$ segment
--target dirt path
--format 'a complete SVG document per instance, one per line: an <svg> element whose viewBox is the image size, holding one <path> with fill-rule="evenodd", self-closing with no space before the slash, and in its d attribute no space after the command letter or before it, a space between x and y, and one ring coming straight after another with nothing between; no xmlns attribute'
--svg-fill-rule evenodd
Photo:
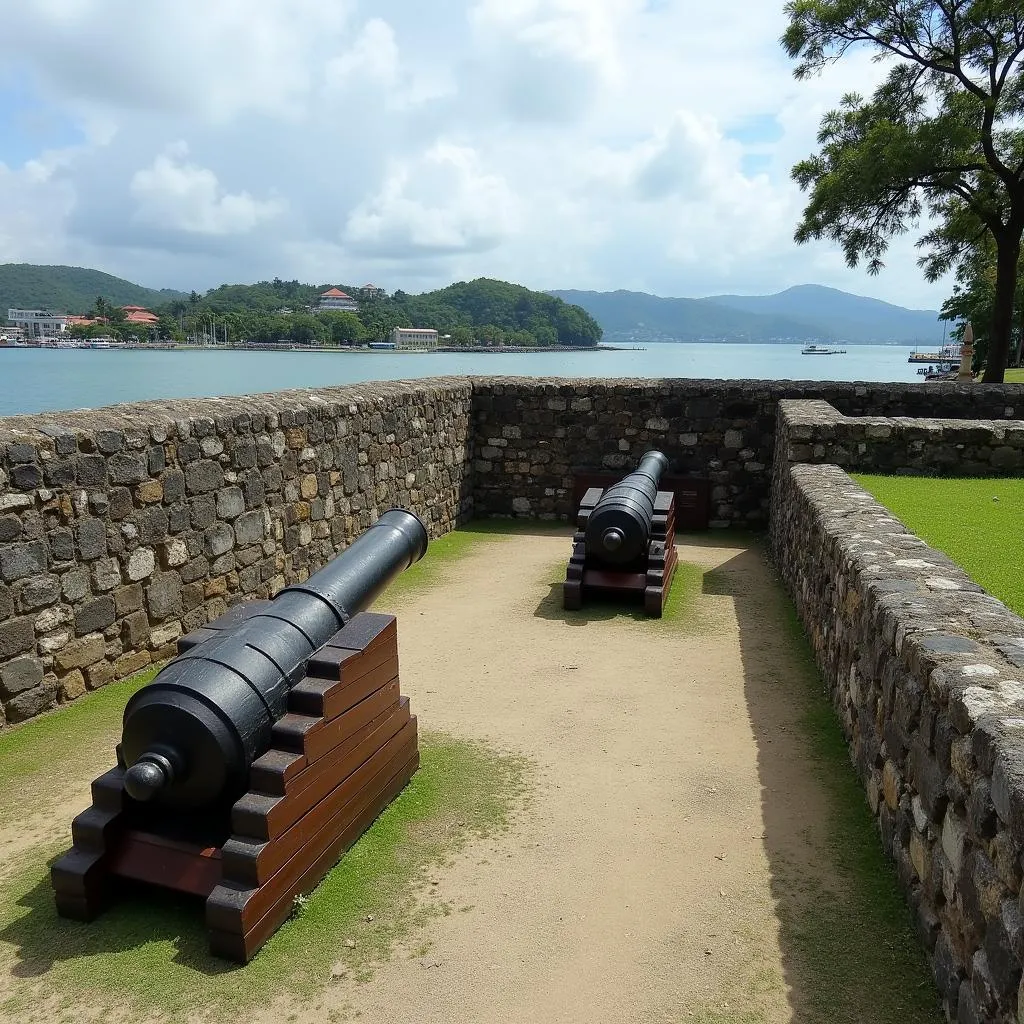
<svg viewBox="0 0 1024 1024"><path fill-rule="evenodd" d="M449 568L443 586L403 601L399 611L403 684L423 727L484 739L529 757L538 765L539 786L513 831L471 851L435 876L438 899L448 900L457 911L426 927L427 945L400 950L364 984L345 979L331 986L325 1004L370 1022L591 1022L717 1020L710 1012L755 1011L763 1022L792 1020L765 848L757 743L744 686L751 673L785 673L791 645L765 640L761 653L742 648L731 596L699 596L704 630L622 616L587 621L563 614L554 581L566 555L566 537L548 533L483 544ZM773 794L772 815L798 823L820 813L822 799L809 768L781 758L783 791ZM747 555L741 581L748 598L778 601L758 555ZM680 546L680 559L712 568L737 558L745 548ZM325 1017L299 1009L301 1022ZM781 729L792 709L777 709Z"/></svg>

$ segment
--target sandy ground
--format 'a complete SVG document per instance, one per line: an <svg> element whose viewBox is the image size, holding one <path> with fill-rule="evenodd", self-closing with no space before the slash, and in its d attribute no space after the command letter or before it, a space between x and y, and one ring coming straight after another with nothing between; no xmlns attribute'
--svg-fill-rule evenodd
<svg viewBox="0 0 1024 1024"><path fill-rule="evenodd" d="M537 765L537 789L511 831L467 850L451 867L436 872L437 896L468 910L435 921L364 983L343 979L331 985L324 1004L372 1022L532 1022L686 1021L707 1011L755 1010L766 1022L795 1020L779 938L763 807L769 790L775 855L805 857L800 824L821 814L823 800L809 768L779 739L798 713L778 700L774 683L788 673L793 645L767 632L741 635L733 592L740 593L748 619L761 607L778 608L778 593L759 552L741 547L680 545L681 560L716 568L725 593L698 597L704 630L622 616L587 620L561 610L556 574L566 558L567 537L549 533L482 544L448 569L444 585L398 606L403 684L423 729L441 729L525 754ZM772 778L764 779L764 745L774 740ZM325 1019L297 1008L300 1022Z"/></svg>

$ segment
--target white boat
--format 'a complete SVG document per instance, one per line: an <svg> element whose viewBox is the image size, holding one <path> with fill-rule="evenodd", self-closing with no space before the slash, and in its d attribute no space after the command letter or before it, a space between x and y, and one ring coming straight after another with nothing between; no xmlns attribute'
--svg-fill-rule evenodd
<svg viewBox="0 0 1024 1024"><path fill-rule="evenodd" d="M845 354L846 350L844 349L821 346L814 344L809 344L802 349L801 354L806 355L822 355Z"/></svg>

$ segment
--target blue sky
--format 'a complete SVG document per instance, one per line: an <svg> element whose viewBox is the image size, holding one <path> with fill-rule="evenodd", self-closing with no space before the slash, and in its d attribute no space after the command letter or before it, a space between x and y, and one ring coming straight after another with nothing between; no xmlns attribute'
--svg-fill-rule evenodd
<svg viewBox="0 0 1024 1024"><path fill-rule="evenodd" d="M377 280L389 288L422 289L481 275L517 280L532 287L629 288L671 295L768 292L811 281L914 306L937 306L950 287L922 282L911 237L896 241L882 276L847 269L835 248L823 243L798 248L791 239L804 201L788 176L792 164L812 152L820 116L848 89L868 90L881 71L859 54L820 79L797 83L777 41L785 26L781 3L735 0L726 20L716 6L693 0L361 0L261 0L258 19L244 0L36 0L5 11L6 64L0 79L0 246L7 260L92 266L151 285L196 289L276 275L320 281Z"/></svg>

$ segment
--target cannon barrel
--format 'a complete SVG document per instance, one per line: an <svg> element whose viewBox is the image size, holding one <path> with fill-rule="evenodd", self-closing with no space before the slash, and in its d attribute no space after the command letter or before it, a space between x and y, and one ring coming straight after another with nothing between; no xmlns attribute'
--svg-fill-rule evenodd
<svg viewBox="0 0 1024 1024"><path fill-rule="evenodd" d="M273 724L286 712L289 689L303 678L308 660L357 613L366 609L397 575L424 556L429 538L420 518L402 509L390 509L334 560L303 582L285 588L264 609L172 660L151 683L134 694L125 707L120 757L126 767L125 788L132 799L196 808L234 797L244 791L251 763L269 748Z"/></svg>
<svg viewBox="0 0 1024 1024"><path fill-rule="evenodd" d="M603 562L614 565L625 565L635 561L645 554L650 534L655 501L661 476L668 467L668 459L660 451L650 451L643 456L636 470L605 490L600 500L588 517L585 534L586 554Z"/></svg>

